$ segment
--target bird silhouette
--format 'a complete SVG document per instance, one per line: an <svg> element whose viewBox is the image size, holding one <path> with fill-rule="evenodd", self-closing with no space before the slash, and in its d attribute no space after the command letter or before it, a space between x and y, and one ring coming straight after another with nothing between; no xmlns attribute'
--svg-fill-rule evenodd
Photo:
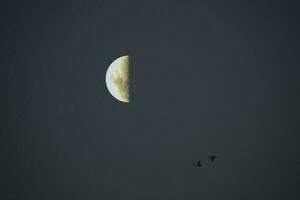
<svg viewBox="0 0 300 200"><path fill-rule="evenodd" d="M197 161L199 162L193 164L192 166L202 167L201 161Z"/></svg>
<svg viewBox="0 0 300 200"><path fill-rule="evenodd" d="M217 157L215 156L208 156L208 157L212 163L213 162L214 162Z"/></svg>

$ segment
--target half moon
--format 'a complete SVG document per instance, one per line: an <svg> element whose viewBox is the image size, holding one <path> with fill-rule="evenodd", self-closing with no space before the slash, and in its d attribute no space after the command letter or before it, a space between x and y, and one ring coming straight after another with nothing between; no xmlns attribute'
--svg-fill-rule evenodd
<svg viewBox="0 0 300 200"><path fill-rule="evenodd" d="M122 56L113 61L109 67L106 73L106 84L110 94L118 100L122 102L128 103L130 102L129 89L129 56Z"/></svg>

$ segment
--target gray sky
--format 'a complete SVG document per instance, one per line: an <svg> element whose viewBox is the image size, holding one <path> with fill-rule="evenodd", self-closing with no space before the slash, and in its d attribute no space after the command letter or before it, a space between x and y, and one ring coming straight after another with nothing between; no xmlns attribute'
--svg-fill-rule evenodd
<svg viewBox="0 0 300 200"><path fill-rule="evenodd" d="M143 200L162 199L182 200L197 199L215 200L266 199L299 199L300 164L299 133L299 60L296 55L296 43L299 32L299 6L285 1L260 1L256 3L215 1L165 1L160 3L136 1L2 1L0 9L1 35L1 115L0 154L1 158L0 199L44 200L63 199ZM109 93L105 85L105 75L107 68L115 58L130 54L131 104L125 104L117 101ZM212 154L219 156L215 163L210 163L207 157ZM194 168L192 163L201 159L203 168Z"/></svg>

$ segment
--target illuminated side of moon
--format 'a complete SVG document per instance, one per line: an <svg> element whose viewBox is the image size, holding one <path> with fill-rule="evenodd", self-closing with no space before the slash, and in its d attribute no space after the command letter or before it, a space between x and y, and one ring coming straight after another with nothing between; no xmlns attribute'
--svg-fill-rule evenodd
<svg viewBox="0 0 300 200"><path fill-rule="evenodd" d="M118 100L122 102L128 103L130 102L129 89L129 56L122 56L113 61L109 67L106 73L106 84L110 94Z"/></svg>

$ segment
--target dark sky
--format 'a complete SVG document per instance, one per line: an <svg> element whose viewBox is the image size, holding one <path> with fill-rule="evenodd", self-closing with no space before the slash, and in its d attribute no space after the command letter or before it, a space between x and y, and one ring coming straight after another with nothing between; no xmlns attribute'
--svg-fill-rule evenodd
<svg viewBox="0 0 300 200"><path fill-rule="evenodd" d="M171 1L76 1L7 1L0 2L1 43L0 76L1 80L0 173L0 199L7 200L118 200L122 199L135 200L188 200L192 199L219 200L265 200L300 199L300 152L299 103L300 99L299 40L299 4L285 1ZM131 104L125 104L118 101L109 94L105 84L105 74L109 65L115 58L130 54ZM210 163L206 157L213 154L219 157L215 163ZM204 167L198 169L191 164L200 159Z"/></svg>

